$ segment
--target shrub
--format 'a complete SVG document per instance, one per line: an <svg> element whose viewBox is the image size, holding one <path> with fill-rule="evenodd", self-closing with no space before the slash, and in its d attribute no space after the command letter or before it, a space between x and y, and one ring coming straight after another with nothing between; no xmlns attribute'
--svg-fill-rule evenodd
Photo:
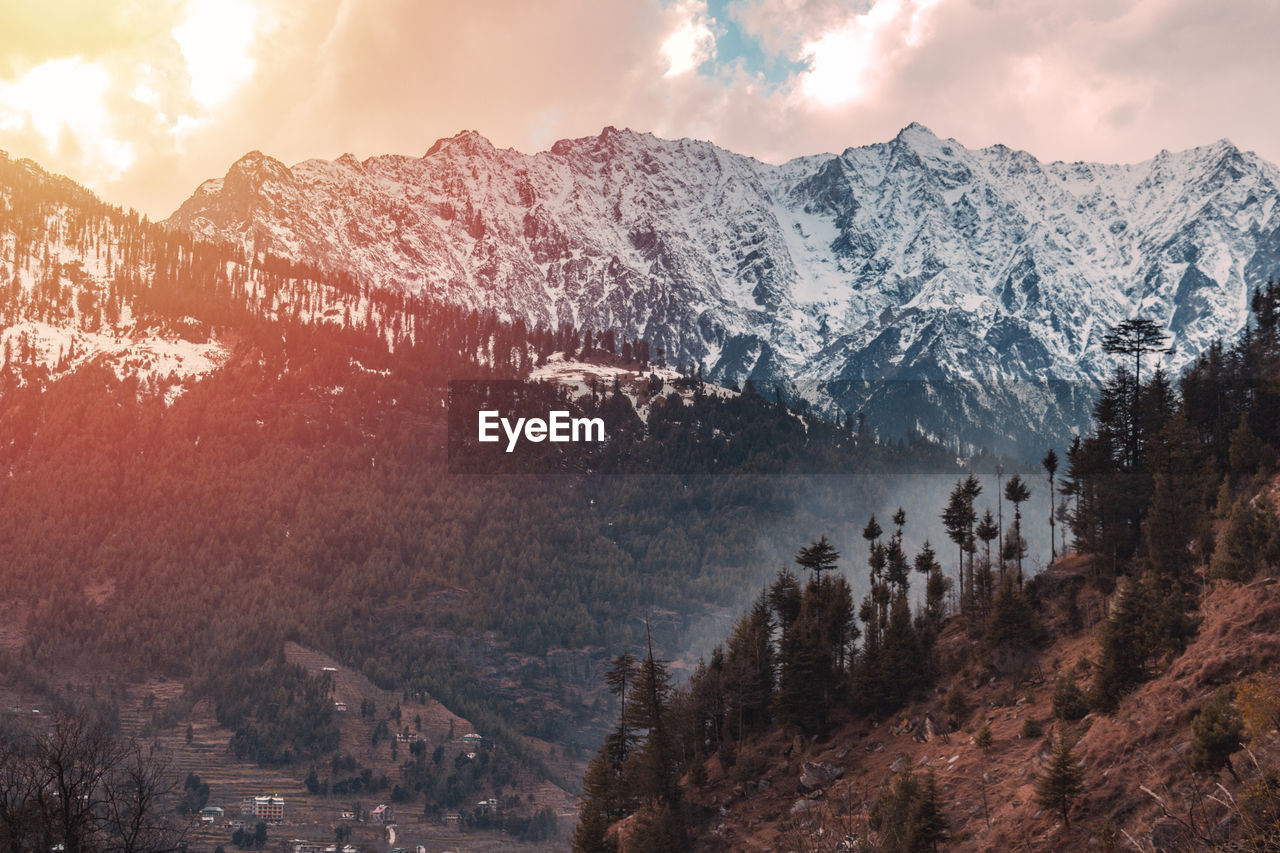
<svg viewBox="0 0 1280 853"><path fill-rule="evenodd" d="M1280 727L1280 671L1272 671L1253 675L1238 687L1236 693L1236 703L1245 727L1245 731L1249 739L1255 740Z"/></svg>
<svg viewBox="0 0 1280 853"><path fill-rule="evenodd" d="M1194 771L1209 774L1215 773L1225 767L1235 777L1235 772L1230 760L1230 755L1241 749L1244 724L1238 711L1231 705L1229 693L1221 692L1203 707L1192 723L1193 740L1188 755L1189 764Z"/></svg>
<svg viewBox="0 0 1280 853"><path fill-rule="evenodd" d="M1072 675L1058 680L1051 698L1054 718L1063 721L1075 721L1081 719L1088 714L1089 710L1087 699L1084 693L1077 685Z"/></svg>

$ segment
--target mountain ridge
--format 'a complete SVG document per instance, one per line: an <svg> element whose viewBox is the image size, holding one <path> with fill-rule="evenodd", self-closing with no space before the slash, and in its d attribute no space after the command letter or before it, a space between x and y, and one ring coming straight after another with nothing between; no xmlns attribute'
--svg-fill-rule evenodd
<svg viewBox="0 0 1280 853"><path fill-rule="evenodd" d="M703 363L716 381L776 383L828 410L869 411L876 426L891 435L910 430L964 436L968 420L925 412L931 392L913 391L912 418L893 418L904 403L873 384L886 380L974 383L975 389L941 394L995 418L984 434L969 427L969 440L993 441L1043 430L1061 437L1087 424L1093 390L1114 364L1100 346L1108 326L1141 313L1170 328L1176 349L1163 361L1174 372L1243 326L1248 293L1280 269L1280 168L1224 140L1130 164L1048 162L1000 144L973 150L913 122L889 141L770 164L700 141L605 127L599 135L562 140L533 155L496 147L475 130L438 140L423 155L303 160L292 167L254 151L237 161L223 178L207 181L166 221L171 227L345 270L379 287L433 296L532 323L611 328L664 345L673 362ZM1010 387L1046 379L1080 385L1065 392ZM999 411L1010 405L1042 412L1021 425Z"/></svg>

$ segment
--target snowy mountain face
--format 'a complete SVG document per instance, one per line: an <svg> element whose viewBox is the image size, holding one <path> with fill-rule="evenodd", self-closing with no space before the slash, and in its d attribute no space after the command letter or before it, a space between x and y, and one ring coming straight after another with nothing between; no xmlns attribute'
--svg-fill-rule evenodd
<svg viewBox="0 0 1280 853"><path fill-rule="evenodd" d="M0 337L4 369L22 382L60 377L91 361L108 368L121 379L136 378L140 391L162 394L168 402L183 391L184 385L218 368L226 359L226 349L205 324L188 316L162 322L135 299L141 280L153 276L155 259L139 239L145 229L137 218L105 204L69 180L47 174L31 161L13 161L0 151Z"/></svg>
<svg viewBox="0 0 1280 853"><path fill-rule="evenodd" d="M105 203L70 180L47 173L30 160L14 160L0 150L0 396L8 379L39 386L90 364L108 369L121 380L136 382L139 396L156 396L170 404L190 384L225 365L233 352L226 338L240 322L263 321L349 328L359 323L392 327L387 306L356 290L340 290L329 283L248 263L238 247L206 244ZM412 338L415 330L410 322L399 325L401 339Z"/></svg>
<svg viewBox="0 0 1280 853"><path fill-rule="evenodd" d="M669 362L706 363L708 376L722 382L781 382L823 407L866 412L872 427L893 438L908 429L991 444L1046 432L1055 438L1086 425L1094 384L1113 366L1099 344L1109 326L1136 315L1153 319L1170 329L1177 350L1163 358L1167 370L1178 370L1216 338L1236 334L1245 324L1249 290L1280 270L1280 169L1224 141L1130 165L1047 163L1001 146L973 151L913 123L889 142L770 165L695 140L668 140L607 127L598 137L562 141L534 156L495 148L473 131L437 143L421 158L393 156L284 164L254 151L233 165L224 178L205 182L167 222L172 227L348 272L375 287L419 293L547 325L566 323L644 337L667 349Z"/></svg>

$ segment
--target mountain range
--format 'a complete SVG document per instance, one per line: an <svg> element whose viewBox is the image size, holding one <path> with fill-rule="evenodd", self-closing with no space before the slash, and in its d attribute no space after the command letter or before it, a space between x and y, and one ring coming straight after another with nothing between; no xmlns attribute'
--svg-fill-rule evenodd
<svg viewBox="0 0 1280 853"><path fill-rule="evenodd" d="M1051 162L1000 145L972 150L914 123L887 142L771 165L703 142L606 128L597 136L562 141L535 155L500 149L472 130L438 141L423 155L307 160L290 167L255 150L234 163L222 178L205 181L165 222L169 228L349 275L367 287L490 311L531 324L614 330L661 346L670 365L703 365L708 378L723 384L777 385L827 411L861 412L874 430L893 439L909 431L1006 449L1064 437L1086 426L1096 386L1114 365L1100 344L1109 327L1132 316L1151 318L1173 334L1165 369L1178 371L1216 339L1243 329L1250 291L1280 270L1280 168L1224 141L1127 165Z"/></svg>
<svg viewBox="0 0 1280 853"><path fill-rule="evenodd" d="M1176 371L1217 338L1242 329L1249 292L1280 268L1280 169L1224 141L1130 165L1046 162L1000 145L973 151L913 123L888 142L771 165L703 142L605 128L598 136L563 141L533 156L496 148L474 131L436 142L425 155L308 160L291 167L255 151L236 162L223 178L207 181L167 221L173 227L349 272L378 286L422 293L542 324L570 323L646 337L665 348L671 362L704 363L708 376L724 383L783 383L821 406L865 411L883 432L907 428L990 441L1024 434L1023 426L1058 434L1084 425L1095 383L1112 367L1100 341L1111 324L1138 315L1168 327L1175 345L1164 364Z"/></svg>

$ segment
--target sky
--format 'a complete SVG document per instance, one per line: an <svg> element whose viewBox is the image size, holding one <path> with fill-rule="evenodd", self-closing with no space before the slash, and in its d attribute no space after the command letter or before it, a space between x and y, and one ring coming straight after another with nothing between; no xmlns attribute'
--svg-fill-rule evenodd
<svg viewBox="0 0 1280 853"><path fill-rule="evenodd" d="M1047 159L1131 162L1225 138L1280 163L1280 113L1269 105L1280 74L1280 3L1275 0L469 0L166 0L99 2L0 0L0 148L88 185L106 199L163 219L205 179L222 175L243 153L259 149L290 164L311 157L423 154L435 140L471 128L498 145L528 152L546 149L558 139L595 135L607 124L676 138L694 136L769 162L888 140L913 120L973 148L1000 142Z"/></svg>

